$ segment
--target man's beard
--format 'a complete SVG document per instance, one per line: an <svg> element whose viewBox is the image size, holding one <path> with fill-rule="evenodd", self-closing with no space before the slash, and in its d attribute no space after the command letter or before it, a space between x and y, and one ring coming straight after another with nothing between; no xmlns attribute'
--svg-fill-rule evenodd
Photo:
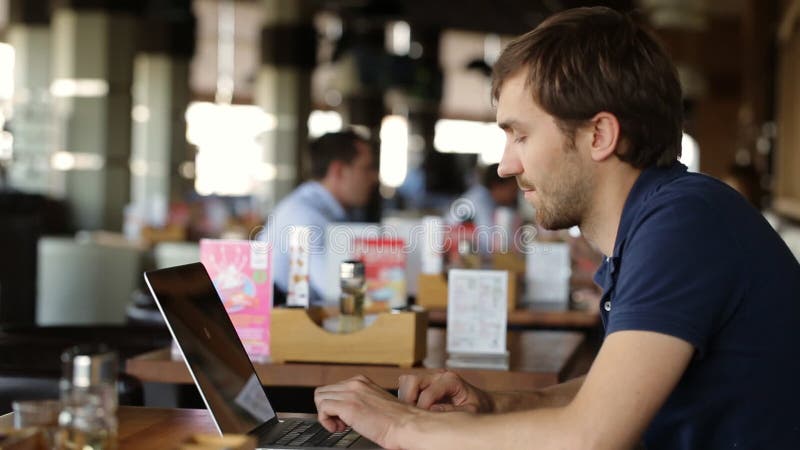
<svg viewBox="0 0 800 450"><path fill-rule="evenodd" d="M591 181L575 167L571 166L569 170L559 176L555 177L551 185L546 187L542 186L537 187L537 194L539 198L539 204L536 208L536 222L542 227L548 230L568 229L574 226L580 226L586 212L589 200L589 195L591 191Z"/></svg>

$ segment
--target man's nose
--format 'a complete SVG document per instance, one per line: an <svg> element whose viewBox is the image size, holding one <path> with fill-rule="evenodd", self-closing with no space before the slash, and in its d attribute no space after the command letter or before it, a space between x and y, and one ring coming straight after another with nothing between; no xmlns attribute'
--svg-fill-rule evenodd
<svg viewBox="0 0 800 450"><path fill-rule="evenodd" d="M503 152L503 154L497 170L499 176L504 178L516 176L522 173L522 166L518 158L515 153L515 151L506 146Z"/></svg>

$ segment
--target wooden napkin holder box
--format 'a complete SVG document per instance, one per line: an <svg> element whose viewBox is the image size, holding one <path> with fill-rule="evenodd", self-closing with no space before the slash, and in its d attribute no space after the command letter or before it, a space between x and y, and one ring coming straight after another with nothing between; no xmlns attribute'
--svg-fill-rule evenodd
<svg viewBox="0 0 800 450"><path fill-rule="evenodd" d="M296 308L276 308L272 310L271 325L271 358L273 362L302 362L389 365L404 367L410 367L425 360L427 351L427 313L423 311L386 312L378 314L373 323L363 329L349 333L332 333L322 328L322 321L330 315L330 310L312 307L308 309Z"/></svg>

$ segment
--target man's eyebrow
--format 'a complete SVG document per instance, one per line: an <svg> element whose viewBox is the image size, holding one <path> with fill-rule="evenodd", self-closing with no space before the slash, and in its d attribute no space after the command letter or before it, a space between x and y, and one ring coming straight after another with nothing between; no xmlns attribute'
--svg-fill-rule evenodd
<svg viewBox="0 0 800 450"><path fill-rule="evenodd" d="M517 120L513 119L508 119L510 120L503 121L498 123L498 126L502 129L507 131L509 129L513 127L518 127L519 124Z"/></svg>

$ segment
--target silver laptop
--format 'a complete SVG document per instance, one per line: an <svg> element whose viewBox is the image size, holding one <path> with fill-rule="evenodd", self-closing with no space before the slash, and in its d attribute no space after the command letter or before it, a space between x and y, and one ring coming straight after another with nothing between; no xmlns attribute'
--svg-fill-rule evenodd
<svg viewBox="0 0 800 450"><path fill-rule="evenodd" d="M201 262L144 273L145 280L174 338L181 350L190 373L220 433L248 434L256 437L258 448L275 449L308 448L317 449L348 448L381 448L350 429L339 433L328 433L318 421L295 419L280 420L271 406L262 385L208 274Z"/></svg>

